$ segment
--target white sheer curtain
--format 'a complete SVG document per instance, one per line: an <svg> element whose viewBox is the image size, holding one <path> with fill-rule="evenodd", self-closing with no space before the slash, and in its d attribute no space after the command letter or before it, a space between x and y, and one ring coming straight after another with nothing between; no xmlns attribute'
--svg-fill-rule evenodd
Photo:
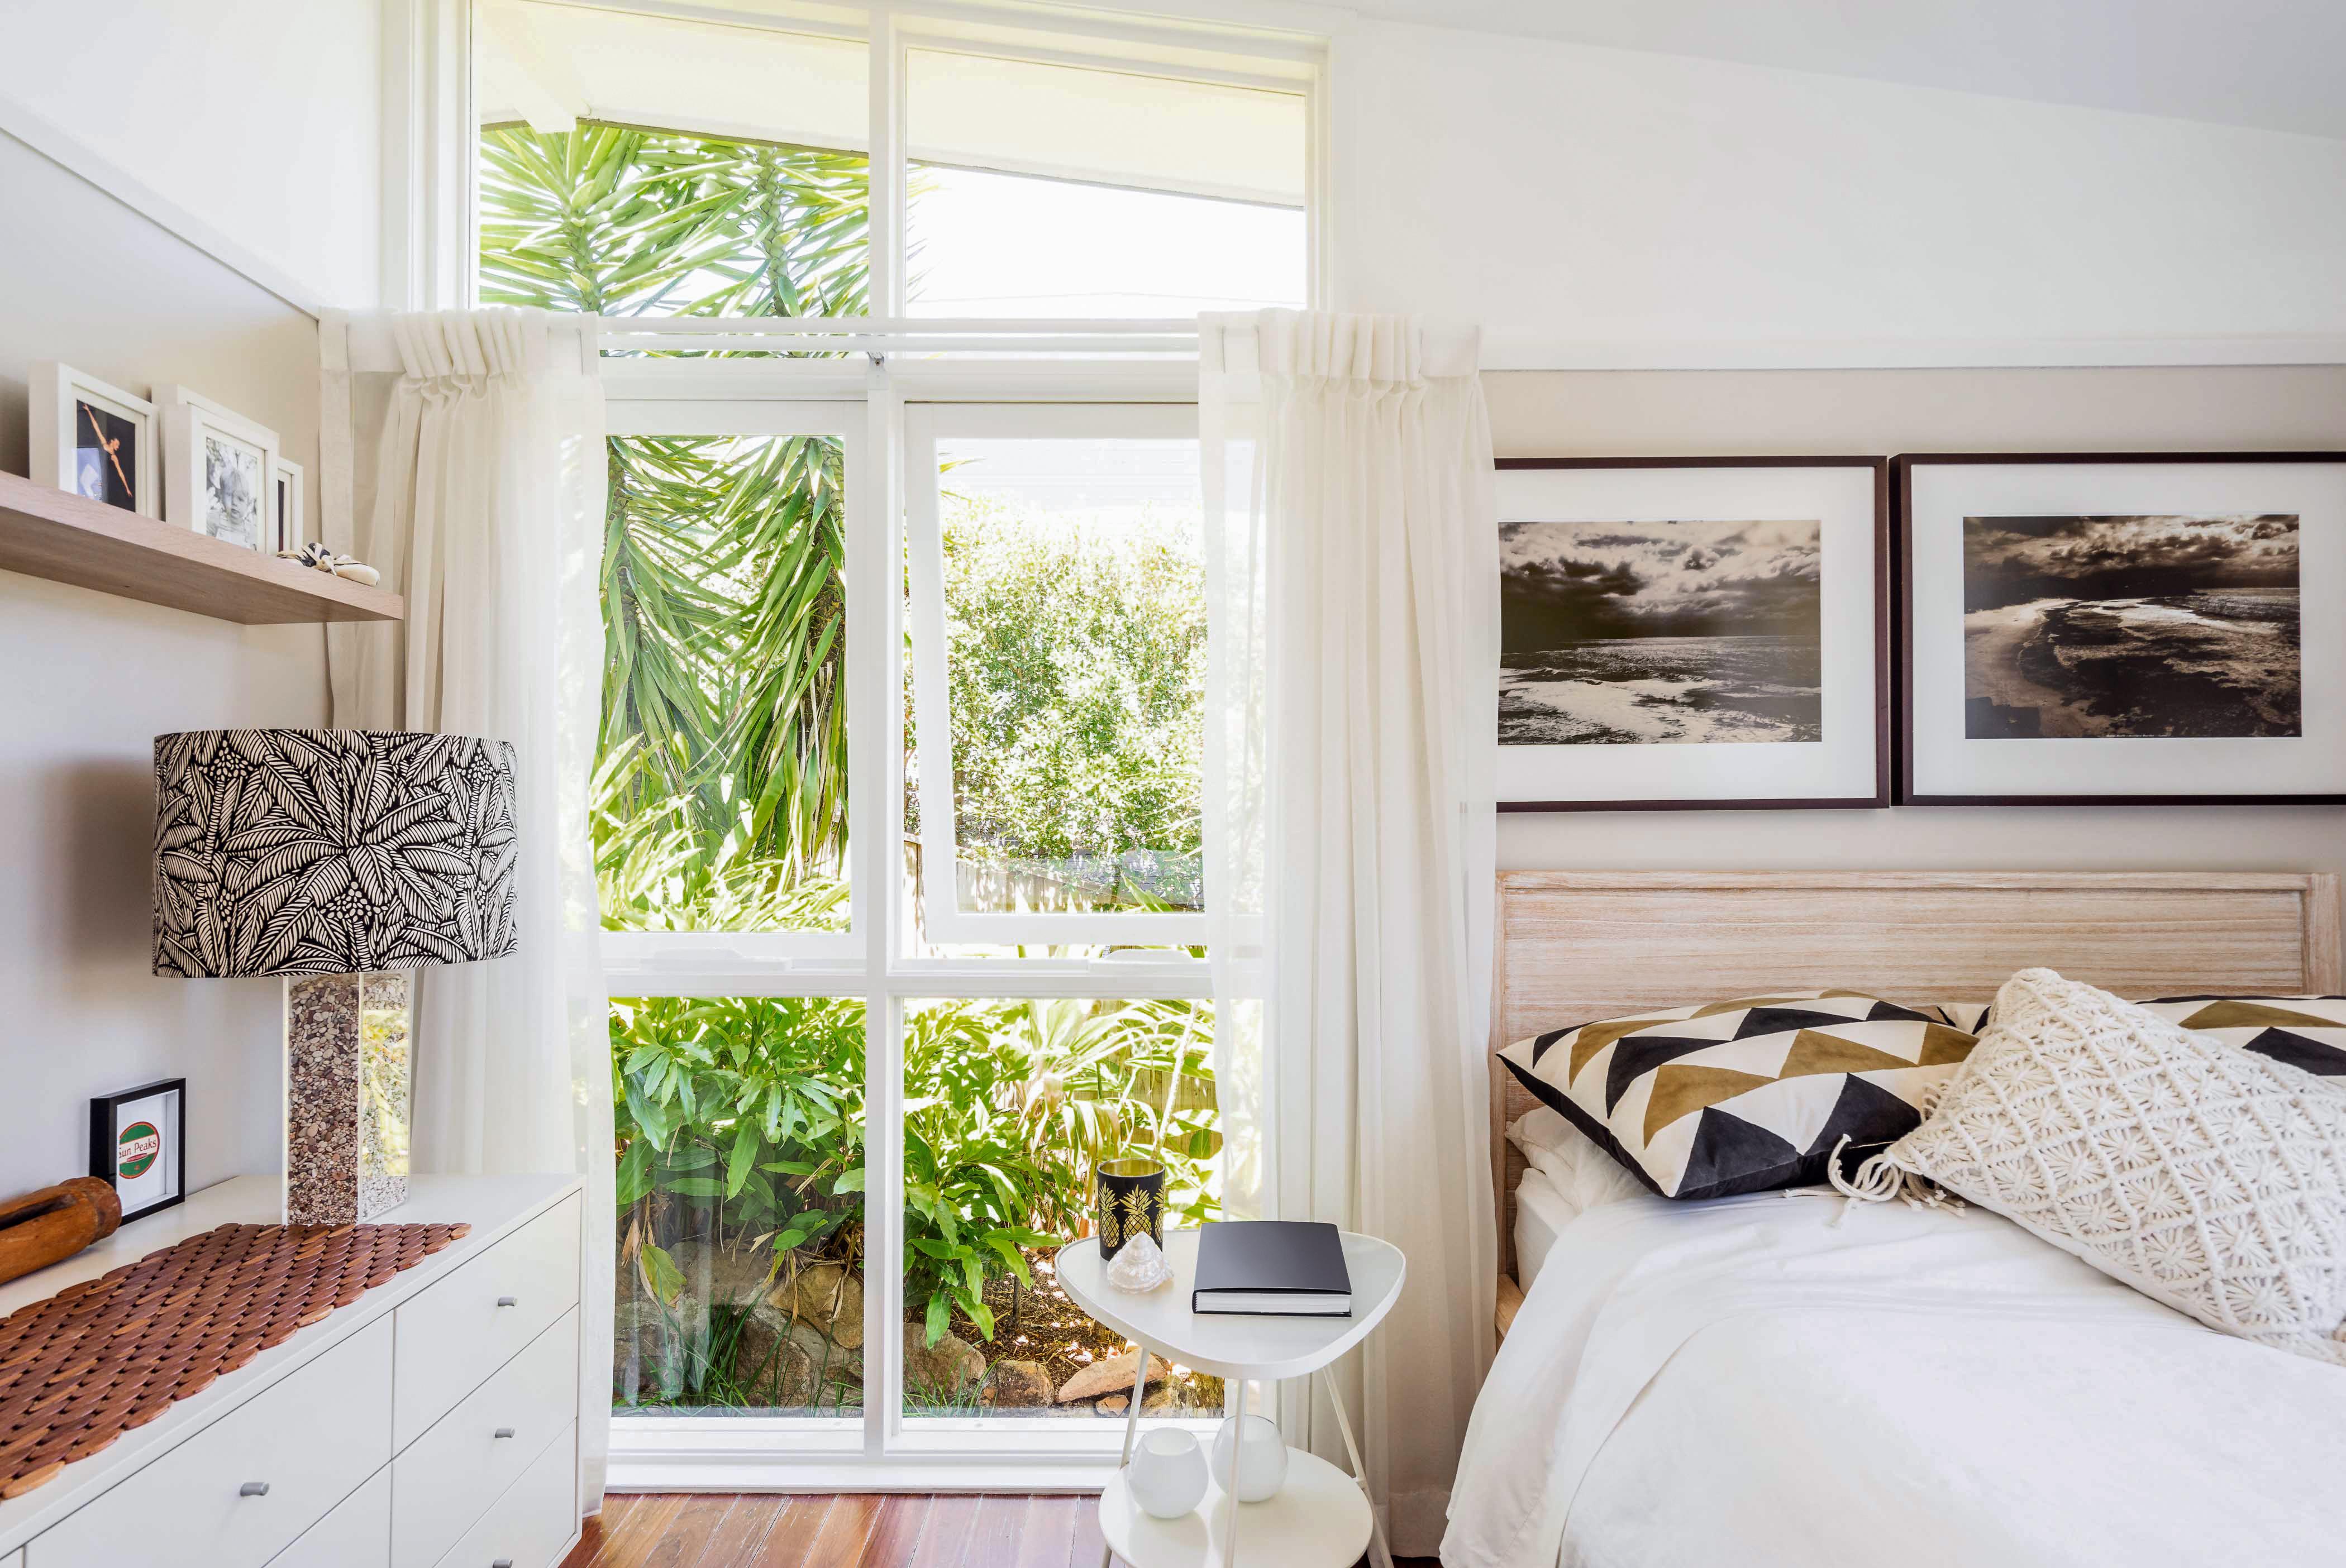
<svg viewBox="0 0 2346 1568"><path fill-rule="evenodd" d="M415 1011L413 1167L419 1173L581 1172L586 1178L580 1371L582 1496L587 1510L600 1508L609 1431L614 1199L607 1009L597 945L599 922L586 805L599 713L602 641L597 585L605 514L604 412L593 321L537 311L495 311L330 320L324 324L321 494L326 542L376 566L408 605L405 625L334 626L329 647L334 725L465 733L511 740L519 753L521 943L514 958L423 972Z"/></svg>
<svg viewBox="0 0 2346 1568"><path fill-rule="evenodd" d="M1213 848L1218 1055L1233 1211L1330 1221L1392 1241L1409 1259L1403 1298L1339 1380L1366 1430L1364 1460L1398 1554L1437 1553L1460 1444L1492 1347L1496 1254L1490 1186L1487 1023L1494 853L1498 563L1490 437L1471 332L1433 333L1404 318L1269 311L1201 318L1200 422L1209 541L1209 812ZM1334 1459L1341 1452L1321 1395L1290 1384L1281 1411L1290 1440Z"/></svg>

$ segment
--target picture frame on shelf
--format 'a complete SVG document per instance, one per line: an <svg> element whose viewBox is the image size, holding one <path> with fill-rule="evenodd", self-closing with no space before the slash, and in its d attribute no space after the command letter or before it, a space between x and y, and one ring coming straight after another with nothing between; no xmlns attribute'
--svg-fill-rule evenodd
<svg viewBox="0 0 2346 1568"><path fill-rule="evenodd" d="M1498 810L1512 811L1886 808L1892 796L1891 546L1886 458L1869 456L1708 456L1617 458L1500 458L1494 465L1501 535Z"/></svg>
<svg viewBox="0 0 2346 1568"><path fill-rule="evenodd" d="M157 401L163 410L167 521L267 556L275 554L274 476L281 457L277 433L183 387L159 389Z"/></svg>
<svg viewBox="0 0 2346 1568"><path fill-rule="evenodd" d="M113 1186L121 1203L123 1223L182 1203L185 1197L186 1080L176 1078L154 1082L119 1094L95 1097L90 1102L89 1174Z"/></svg>
<svg viewBox="0 0 2346 1568"><path fill-rule="evenodd" d="M56 361L34 361L28 374L29 477L36 483L67 492L158 521L162 513L158 446L159 437L155 403Z"/></svg>
<svg viewBox="0 0 2346 1568"><path fill-rule="evenodd" d="M271 555L299 549L307 540L305 533L304 499L305 474L302 466L280 455L271 467Z"/></svg>
<svg viewBox="0 0 2346 1568"><path fill-rule="evenodd" d="M1899 803L1909 805L2346 804L2346 453L1914 453L1892 461L1899 531Z"/></svg>

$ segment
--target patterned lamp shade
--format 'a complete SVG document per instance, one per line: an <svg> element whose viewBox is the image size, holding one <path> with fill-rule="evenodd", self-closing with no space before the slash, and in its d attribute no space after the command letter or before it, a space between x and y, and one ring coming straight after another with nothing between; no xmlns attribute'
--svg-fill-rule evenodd
<svg viewBox="0 0 2346 1568"><path fill-rule="evenodd" d="M515 755L510 744L454 735L321 729L278 728L191 731L158 736L153 747L158 794L154 845L154 972L191 978L355 974L489 960L515 952Z"/></svg>

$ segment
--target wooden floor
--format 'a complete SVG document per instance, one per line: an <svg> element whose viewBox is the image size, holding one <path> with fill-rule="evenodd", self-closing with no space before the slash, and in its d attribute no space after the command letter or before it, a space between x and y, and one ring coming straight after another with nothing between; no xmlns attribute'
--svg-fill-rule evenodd
<svg viewBox="0 0 2346 1568"><path fill-rule="evenodd" d="M1097 1568L1103 1546L1093 1496L924 1495L613 1494L562 1568ZM1431 1559L1402 1559L1396 1568L1439 1568Z"/></svg>

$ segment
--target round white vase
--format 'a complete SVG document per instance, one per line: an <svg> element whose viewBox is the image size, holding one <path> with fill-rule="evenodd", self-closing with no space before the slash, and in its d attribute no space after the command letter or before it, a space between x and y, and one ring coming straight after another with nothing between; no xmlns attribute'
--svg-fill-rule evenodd
<svg viewBox="0 0 2346 1568"><path fill-rule="evenodd" d="M1265 1417L1247 1415L1243 1442L1239 1442L1237 1418L1226 1418L1218 1431L1213 1445L1212 1473L1218 1480L1229 1477L1233 1445L1239 1447L1236 1494L1241 1503L1260 1502L1276 1494L1283 1483L1288 1462L1286 1446L1275 1423Z"/></svg>
<svg viewBox="0 0 2346 1568"><path fill-rule="evenodd" d="M1186 1431L1158 1430L1148 1432L1137 1441L1127 1471L1127 1486L1143 1511L1158 1519L1176 1519L1194 1511L1204 1497L1209 1481L1205 1456L1194 1436Z"/></svg>

